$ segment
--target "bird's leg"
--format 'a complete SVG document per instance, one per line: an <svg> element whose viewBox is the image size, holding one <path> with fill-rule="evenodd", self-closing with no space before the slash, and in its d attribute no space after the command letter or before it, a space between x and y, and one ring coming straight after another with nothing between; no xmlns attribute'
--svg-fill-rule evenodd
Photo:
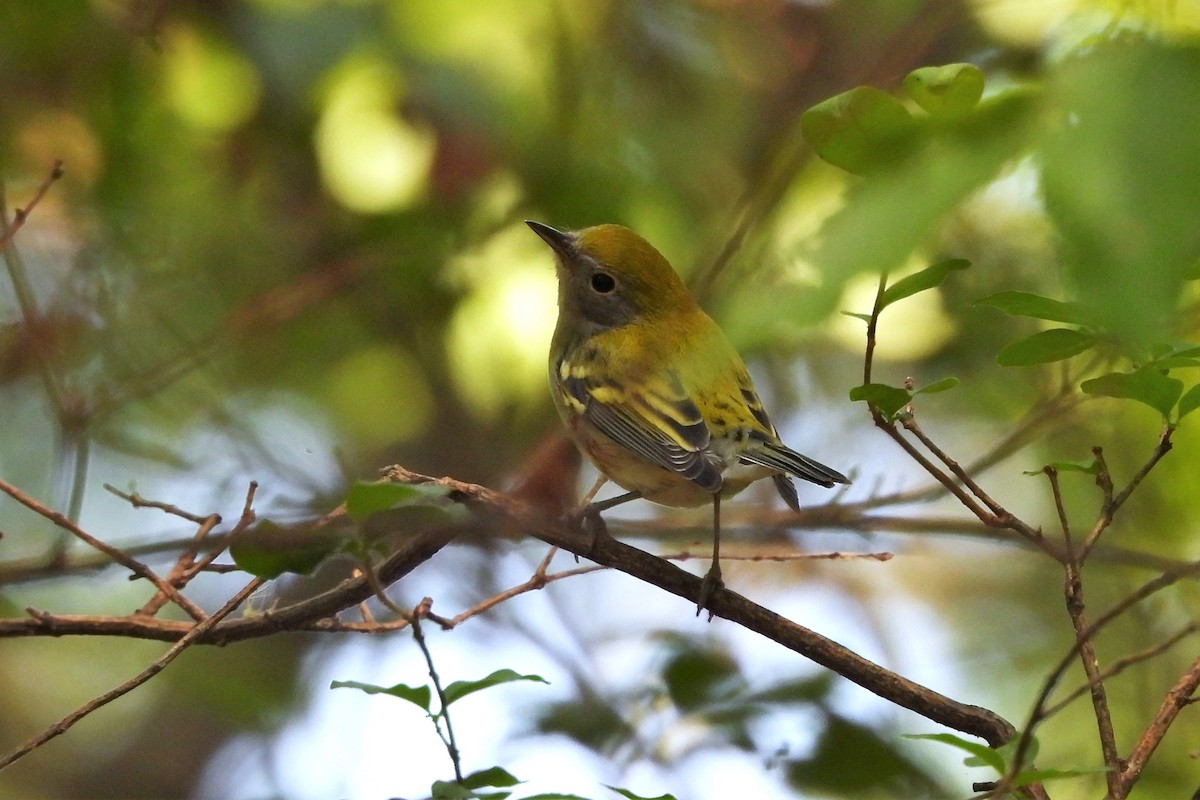
<svg viewBox="0 0 1200 800"><path fill-rule="evenodd" d="M709 570L703 578L697 605L697 617L706 608L715 591L724 587L719 560L720 536L720 494L713 494L713 528L714 534L713 559ZM710 609L709 622L713 616Z"/></svg>
<svg viewBox="0 0 1200 800"><path fill-rule="evenodd" d="M601 475L591 489L586 493L579 506L567 519L568 523L588 533L592 536L594 546L596 540L608 536L606 524L600 515L603 511L632 500L638 499L642 496L640 492L630 492L599 502L591 501L608 480L606 476Z"/></svg>
<svg viewBox="0 0 1200 800"><path fill-rule="evenodd" d="M601 473L592 487L583 497L579 502L578 508L582 509L590 504L603 486L608 482L608 478Z"/></svg>

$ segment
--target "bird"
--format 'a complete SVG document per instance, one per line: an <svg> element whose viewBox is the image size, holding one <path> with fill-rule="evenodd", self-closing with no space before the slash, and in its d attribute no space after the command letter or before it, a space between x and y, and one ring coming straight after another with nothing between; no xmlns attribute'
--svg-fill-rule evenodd
<svg viewBox="0 0 1200 800"><path fill-rule="evenodd" d="M841 473L784 445L764 408L742 359L715 321L703 311L666 258L638 233L618 224L602 224L571 231L529 220L525 223L551 248L556 258L558 317L549 352L549 379L553 402L573 442L601 474L573 517L578 521L593 520L604 531L599 512L638 498L673 507L713 506L713 559L697 597L698 616L723 584L720 559L720 501L769 476L786 504L798 512L800 507L793 477L828 488L851 482ZM610 479L627 493L601 502L591 502L602 485Z"/></svg>

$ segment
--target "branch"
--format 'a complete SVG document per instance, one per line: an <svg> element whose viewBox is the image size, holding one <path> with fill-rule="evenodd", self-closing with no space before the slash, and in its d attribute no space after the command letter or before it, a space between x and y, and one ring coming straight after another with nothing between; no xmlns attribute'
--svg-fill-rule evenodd
<svg viewBox="0 0 1200 800"><path fill-rule="evenodd" d="M1100 537L1111 523L1117 512L1156 465L1174 447L1171 440L1175 429L1174 425L1168 424L1164 427L1154 451L1118 496L1113 496L1114 488L1109 470L1101 449L1097 447L1093 449L1100 470L1096 481L1103 491L1104 499L1101 513L1089 533L1083 545L1080 557L1081 561L1086 559Z"/></svg>
<svg viewBox="0 0 1200 800"><path fill-rule="evenodd" d="M202 621L205 617L203 610L181 595L177 590L144 564L116 548L90 535L66 516L43 505L11 484L0 478L0 490L27 507L78 538L95 549L104 553L139 577L149 580L162 592L197 621Z"/></svg>
<svg viewBox="0 0 1200 800"><path fill-rule="evenodd" d="M186 649L215 626L264 583L262 578L254 578L216 612L194 625L162 656L133 678L88 702L21 746L15 751L0 759L0 771L19 760L50 740L64 733L85 716L143 684L160 672Z"/></svg>
<svg viewBox="0 0 1200 800"><path fill-rule="evenodd" d="M362 627L337 620L336 615L372 598L373 592L365 576L358 575L321 594L282 608L223 622L197 637L195 644L220 645L277 634L281 631L322 631L357 630ZM28 608L29 618L0 620L0 637L82 635L128 637L164 641L176 641L193 629L189 622L132 616L56 615ZM400 547L376 569L377 576L386 585L396 581L433 556L462 532L457 528L441 528L406 537Z"/></svg>
<svg viewBox="0 0 1200 800"><path fill-rule="evenodd" d="M1177 569L1162 574L1147 582L1103 613L1076 637L1076 641L1071 648L1060 660L1047 677L1023 728L1011 761L1015 765L1021 764L1031 743L1035 728L1047 715L1046 710L1049 696L1079 653L1084 643L1094 638L1098 632L1133 606L1182 579L1200 574L1200 560L1182 565ZM1011 773L1000 783L1004 784L1013 778Z"/></svg>
<svg viewBox="0 0 1200 800"><path fill-rule="evenodd" d="M4 228L0 235L0 250L7 248L12 241L15 235L26 222L29 215L45 196L53 184L63 176L64 172L62 159L56 159L50 171L29 203L23 208L17 208L14 212L13 222L9 225L6 218L0 224L0 228Z"/></svg>
<svg viewBox="0 0 1200 800"><path fill-rule="evenodd" d="M1200 630L1200 623L1194 622L1186 625L1167 639L1146 649L1117 660L1100 675L1102 679L1107 680L1119 674L1129 667L1156 657L1164 653L1179 642ZM1070 692L1066 697L1045 709L1043 713L1044 719L1054 715L1078 698L1089 691L1089 684L1083 684Z"/></svg>
<svg viewBox="0 0 1200 800"><path fill-rule="evenodd" d="M1116 771L1120 766L1110 708L1102 674L1093 643L1083 637L1088 628L1083 589L1081 562L1074 546L1068 517L1066 513L1056 468L1047 466L1042 469L1049 481L1065 544L1067 557L1062 561L1065 573L1064 586L1065 605L1079 646L1079 655L1087 680L1087 687L1091 694L1093 711L1097 726L1103 760L1108 770L1106 777L1111 793L1114 786ZM1019 761L1013 768L1014 773L1020 770Z"/></svg>
<svg viewBox="0 0 1200 800"><path fill-rule="evenodd" d="M1113 793L1113 797L1125 797L1133 785L1139 778L1144 767L1181 710L1195 700L1193 696L1200 685L1200 658L1198 658L1180 678L1167 694L1159 710L1139 740L1116 781L1117 791Z"/></svg>
<svg viewBox="0 0 1200 800"><path fill-rule="evenodd" d="M837 673L878 696L953 729L979 737L997 747L1016 735L1011 724L988 710L976 706L960 703L888 670L813 631L788 620L724 588L715 593L708 608L715 614L760 634ZM448 478L433 479L396 466L384 471L386 479L408 484L435 483L451 490L450 497L469 507L480 518L493 521L502 529L520 530L547 543L622 572L692 602L700 590L701 579L651 554L607 537L594 539L585 533L546 520L531 507L493 490Z"/></svg>

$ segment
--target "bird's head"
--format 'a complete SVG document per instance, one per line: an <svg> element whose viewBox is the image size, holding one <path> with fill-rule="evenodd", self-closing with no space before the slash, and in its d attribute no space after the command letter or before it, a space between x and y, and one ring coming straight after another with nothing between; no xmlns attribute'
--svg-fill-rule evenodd
<svg viewBox="0 0 1200 800"><path fill-rule="evenodd" d="M538 222L526 222L555 251L558 265L560 321L589 323L603 329L619 327L640 320L656 320L695 306L695 302L680 278L660 252L633 231L617 224L605 224L574 231L562 231Z"/></svg>

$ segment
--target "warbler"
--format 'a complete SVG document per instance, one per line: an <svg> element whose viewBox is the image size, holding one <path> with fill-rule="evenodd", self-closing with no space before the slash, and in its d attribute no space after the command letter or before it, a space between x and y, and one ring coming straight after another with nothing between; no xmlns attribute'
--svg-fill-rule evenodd
<svg viewBox="0 0 1200 800"><path fill-rule="evenodd" d="M700 307L663 255L644 239L621 225L607 224L564 232L539 222L526 222L556 253L559 313L549 355L549 377L554 403L577 447L593 462L603 476L583 502L589 502L607 478L628 491L626 495L582 507L581 518L638 497L675 508L713 504L714 556L698 597L698 615L722 583L719 556L721 499L733 496L755 481L770 476L783 500L797 512L800 507L792 476L826 487L850 482L844 475L783 445L762 404L741 358L715 322Z"/></svg>

